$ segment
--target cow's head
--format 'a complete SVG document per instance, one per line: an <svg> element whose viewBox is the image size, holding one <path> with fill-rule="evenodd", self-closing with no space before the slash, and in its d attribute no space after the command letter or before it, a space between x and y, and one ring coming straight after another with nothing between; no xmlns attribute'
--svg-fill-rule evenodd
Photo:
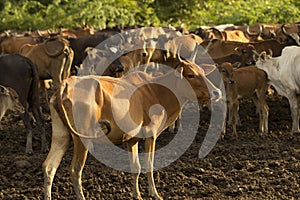
<svg viewBox="0 0 300 200"><path fill-rule="evenodd" d="M269 76L271 74L277 74L276 71L278 71L278 64L276 64L276 59L272 57L271 50L269 54L268 55L266 51L264 51L260 53L261 54L256 53L258 57L257 56L256 67L265 71L268 75Z"/></svg>
<svg viewBox="0 0 300 200"><path fill-rule="evenodd" d="M276 31L277 39L281 42L285 42L289 44L293 45L295 44L300 46L300 44L298 32L298 26L296 24L292 24L286 25L287 24L282 24L280 28L276 29Z"/></svg>
<svg viewBox="0 0 300 200"><path fill-rule="evenodd" d="M235 83L235 81L233 77L233 66L232 64L228 62L226 62L222 63L222 64L218 66L218 69L224 82L225 86L231 85Z"/></svg>
<svg viewBox="0 0 300 200"><path fill-rule="evenodd" d="M246 46L241 46L237 47L234 49L237 54L241 57L242 61L241 65L253 65L255 63L254 56L255 47L252 45L250 44Z"/></svg>
<svg viewBox="0 0 300 200"><path fill-rule="evenodd" d="M224 38L223 33L218 29L213 27L211 28L206 31L206 36L205 34L204 40L210 40L214 39L223 40Z"/></svg>
<svg viewBox="0 0 300 200"><path fill-rule="evenodd" d="M175 74L177 74L178 78L187 80L193 89L192 93L194 92L196 94L198 101L206 102L204 101L215 100L213 101L219 100L222 96L222 95L221 91L212 84L212 83L206 76L216 69L217 68L213 65L207 64L203 64L199 66L193 62L195 60L193 59L189 59L187 60L179 58L181 57L177 53L178 57L179 63L177 67L176 66L176 70ZM193 55L195 57L197 52L198 46L196 43L196 47L194 52ZM179 52L181 48L181 45L180 45L177 52ZM189 95L187 96L192 95L194 94L188 94ZM186 92L190 92L188 91L183 91Z"/></svg>
<svg viewBox="0 0 300 200"><path fill-rule="evenodd" d="M6 101L8 107L6 108L8 109L23 113L24 112L24 108L22 104L20 103L18 94L17 93L15 90L9 87L5 87L1 85L0 86L0 97L1 101Z"/></svg>

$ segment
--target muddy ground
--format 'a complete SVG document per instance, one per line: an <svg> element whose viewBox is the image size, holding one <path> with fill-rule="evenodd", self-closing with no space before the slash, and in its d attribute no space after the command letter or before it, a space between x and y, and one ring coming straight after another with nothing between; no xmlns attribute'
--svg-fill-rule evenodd
<svg viewBox="0 0 300 200"><path fill-rule="evenodd" d="M209 123L209 111L205 108L201 113L201 118L199 131L192 145L180 158L169 166L155 173L156 186L161 196L165 199L293 199L300 199L300 135L290 136L291 120L287 99L276 97L268 97L268 103L270 110L269 127L270 133L268 137L261 138L257 133L258 121L253 103L244 99L239 109L242 126L237 128L239 137L237 140L229 136L218 142L211 153L203 159L198 159L198 152L204 135ZM41 166L47 154L40 154L40 138L36 129L34 133L34 155L25 155L25 133L24 126L16 113L10 113L0 122L0 199L43 199L43 176ZM83 174L84 193L88 199L131 199L131 174L114 170L97 161L93 156L89 155ZM71 160L72 146L64 157L54 180L53 189L53 199L75 199L74 191L69 176L68 171ZM140 184L142 196L146 199L152 199L147 196L145 175L141 175ZM170 135L166 133L158 138L158 147L164 144ZM47 120L45 126L49 141L51 138L51 121Z"/></svg>

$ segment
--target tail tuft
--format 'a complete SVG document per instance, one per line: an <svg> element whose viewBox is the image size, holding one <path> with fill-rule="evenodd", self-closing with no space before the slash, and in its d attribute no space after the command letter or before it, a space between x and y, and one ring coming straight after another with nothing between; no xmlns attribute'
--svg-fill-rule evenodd
<svg viewBox="0 0 300 200"><path fill-rule="evenodd" d="M101 127L101 129L105 132L105 136L106 135L111 132L111 126L109 121L105 120L101 120L100 122L99 120L99 123Z"/></svg>

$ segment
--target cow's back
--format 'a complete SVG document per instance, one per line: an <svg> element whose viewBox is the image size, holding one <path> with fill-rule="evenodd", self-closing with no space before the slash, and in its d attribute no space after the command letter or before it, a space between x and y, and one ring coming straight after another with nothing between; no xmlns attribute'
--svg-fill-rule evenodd
<svg viewBox="0 0 300 200"><path fill-rule="evenodd" d="M285 81L288 85L286 86L291 89L296 90L299 94L300 90L300 47L296 46L289 46L284 48L280 57L279 56L279 61L278 70L280 74L279 77L282 79L287 80Z"/></svg>

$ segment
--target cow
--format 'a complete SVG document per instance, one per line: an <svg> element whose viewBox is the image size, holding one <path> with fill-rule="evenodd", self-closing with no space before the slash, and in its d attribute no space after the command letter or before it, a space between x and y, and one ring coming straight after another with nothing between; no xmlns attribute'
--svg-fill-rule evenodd
<svg viewBox="0 0 300 200"><path fill-rule="evenodd" d="M118 32L114 31L101 31L103 32L98 32L92 35L84 36L77 38L68 38L69 42L70 42L70 46L74 52L74 58L72 62L71 69L71 73L72 75L76 75L77 73L76 67L74 66L80 66L86 57L87 55L85 51L87 47L95 47L105 40L116 34L118 34ZM121 40L114 42L120 44L121 42Z"/></svg>
<svg viewBox="0 0 300 200"><path fill-rule="evenodd" d="M218 40L229 41L233 41L242 42L247 43L245 42L250 42L250 39L246 37L243 31L239 30L224 30L220 31L219 29L212 27L206 31L206 35L204 39L202 40L220 39Z"/></svg>
<svg viewBox="0 0 300 200"><path fill-rule="evenodd" d="M239 98L252 98L255 105L259 114L259 132L261 136L268 134L268 113L269 109L266 100L266 93L268 86L268 80L266 74L263 70L259 69L255 66L247 66L236 69L234 69L231 63L226 62L219 65L219 70L223 79L226 91L226 96L228 108L228 124L231 124L234 136L237 137L236 126L239 120L238 114L239 106ZM224 126L224 134L225 132L226 126Z"/></svg>
<svg viewBox="0 0 300 200"><path fill-rule="evenodd" d="M132 59L125 53L123 56L122 54L122 50L117 54L122 56L121 56L116 59L115 59L111 56L115 56L118 57L114 54L118 52L112 52L109 48L107 49L101 49L90 47L89 46L86 50L87 57L86 58L77 70L78 71L77 75L81 76L90 74L115 77L121 77L122 75L135 67L133 62ZM118 49L114 48L114 51Z"/></svg>
<svg viewBox="0 0 300 200"><path fill-rule="evenodd" d="M40 104L38 84L39 79L38 75L37 68L33 62L29 58L22 56L18 54L10 54L6 55L1 55L0 60L0 84L6 87L10 87L16 91L19 97L20 102L24 108L24 113L22 116L23 121L25 125L27 134L26 153L31 154L33 153L32 144L32 133L31 116L29 112L30 111L32 112L36 122L39 132L41 135L41 151L46 153L47 149L46 138L44 127L44 121L43 116L40 110Z"/></svg>
<svg viewBox="0 0 300 200"><path fill-rule="evenodd" d="M18 93L17 95L16 91L9 87L5 87L1 85L0 86L0 121L5 114L7 110L17 111L18 112L23 113L24 111L24 109L22 105L19 100Z"/></svg>
<svg viewBox="0 0 300 200"><path fill-rule="evenodd" d="M59 37L57 38L52 38L45 41L45 42L34 45L27 44L23 46L20 50L20 54L29 58L35 63L38 69L38 74L41 81L52 79L54 88L58 87L62 80L70 76L71 64L73 60L74 54L73 50L69 46L68 40ZM41 88L45 93L48 102L47 92L46 94L46 88Z"/></svg>
<svg viewBox="0 0 300 200"><path fill-rule="evenodd" d="M254 52L256 51L254 47L251 45L249 45L248 48L243 48L237 47L234 49L234 53L229 54L223 57L215 58L211 59L213 58L202 56L204 57L198 57L198 63L211 63L212 65L212 61L215 63L220 65L225 62L229 62L233 64L238 63L242 66L246 66L255 64L254 56L255 56Z"/></svg>
<svg viewBox="0 0 300 200"><path fill-rule="evenodd" d="M40 43L44 41L45 39L44 37L40 37L22 36L10 36L12 37L8 37L3 40L0 45L0 53L4 54L8 54L19 53L20 50L22 46L28 44L32 44L32 45Z"/></svg>
<svg viewBox="0 0 300 200"><path fill-rule="evenodd" d="M284 96L288 99L290 107L292 119L292 132L299 132L299 119L300 115L299 110L299 105L300 83L299 84L300 76L300 69L299 65L300 61L300 47L294 46L288 46L283 49L281 56L275 57L270 56L264 51L259 54L256 62L256 66L260 69L264 70L267 74L271 84L275 89L278 93L280 95Z"/></svg>
<svg viewBox="0 0 300 200"><path fill-rule="evenodd" d="M85 24L80 27L73 28L69 28L59 29L58 34L62 36L62 37L69 38L77 38L79 37L93 35L95 31L94 30L93 28Z"/></svg>
<svg viewBox="0 0 300 200"><path fill-rule="evenodd" d="M284 47L294 45L298 45L296 41L294 39L290 38L289 40L285 42L281 42L276 39L273 39L256 42L243 43L239 42L229 41L223 41L215 39L214 39L210 41L205 41L201 43L201 46L206 49L208 53L213 59L217 58L224 57L230 54L235 53L236 47L237 49L238 47L241 52L253 52L253 46L255 50L259 53L263 51L269 51L270 48L273 52L273 56L280 56L281 52Z"/></svg>
<svg viewBox="0 0 300 200"><path fill-rule="evenodd" d="M222 94L205 76L205 75L216 68L212 65L207 65L202 68L187 60L181 60L176 70L170 72L164 75L156 77L152 77L141 71L133 72L122 79L102 76L88 76L78 77L74 76L64 80L56 94L52 97L50 106L53 126L51 148L47 157L43 164L45 191L45 199L51 199L51 187L57 169L64 154L67 150L72 136L74 144L73 160L71 166L71 179L78 199L85 199L82 189L81 180L81 175L88 152L87 148L80 138L98 138L97 134L94 136L84 135L87 130L91 128L87 127L77 130L74 124L73 113L74 109L81 109L87 113L77 117L86 120L94 118L100 126L98 130L106 135L105 138L110 140L114 144L127 143L130 163L134 181L133 190L133 197L141 200L141 195L139 189L138 180L141 168L138 158L138 145L141 140L145 139L145 152L147 152L146 165L150 196L152 196L156 199L162 199L156 189L153 177L153 164L155 145L156 140L162 131L176 120L181 110L181 105L193 96L185 83L189 83L196 95L198 101L215 100L219 99ZM123 99L129 101L130 107L129 113L134 121L130 121L129 115L125 115L122 119L124 123L131 131L124 131L120 126L120 120L115 120L112 112L123 115L124 105L115 103L114 88L120 88L121 90L117 96L126 95L126 92L138 86L138 88L138 92L129 99ZM179 96L175 97L170 90L163 88L158 84L149 84L158 81L167 82L176 87ZM77 102L72 97L77 88L85 85L88 90L85 96ZM165 107L165 111L158 109L149 109L158 103ZM139 137L143 126L146 131L144 138ZM144 83L146 87L140 87Z"/></svg>
<svg viewBox="0 0 300 200"><path fill-rule="evenodd" d="M292 39L293 41L294 39L298 46L299 45L300 45L299 37L300 29L298 24L282 24L279 28L275 29L276 39L277 39L281 42L286 42Z"/></svg>
<svg viewBox="0 0 300 200"><path fill-rule="evenodd" d="M230 55L230 54L239 52L243 54L253 55L253 47L255 50L255 45L254 47L253 43L245 43L233 41L224 41L216 39L212 39L214 40L207 41L203 41L201 44L201 45L207 52L211 57L212 59L226 57L224 56Z"/></svg>

